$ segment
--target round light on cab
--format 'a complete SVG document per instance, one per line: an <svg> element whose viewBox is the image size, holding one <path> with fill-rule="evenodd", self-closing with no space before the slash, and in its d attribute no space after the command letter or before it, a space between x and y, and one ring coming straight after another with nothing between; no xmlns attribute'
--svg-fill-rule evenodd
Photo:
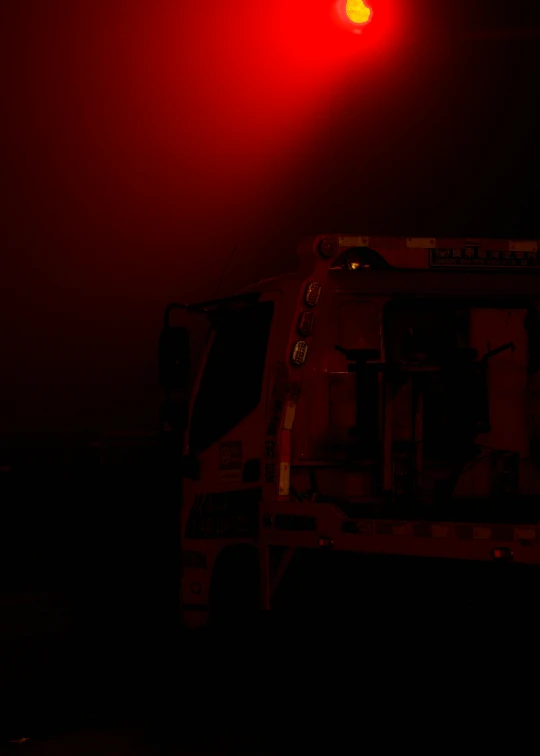
<svg viewBox="0 0 540 756"><path fill-rule="evenodd" d="M362 25L367 23L371 20L372 14L372 10L364 0L347 0L346 7L346 13L348 20L357 25Z"/></svg>

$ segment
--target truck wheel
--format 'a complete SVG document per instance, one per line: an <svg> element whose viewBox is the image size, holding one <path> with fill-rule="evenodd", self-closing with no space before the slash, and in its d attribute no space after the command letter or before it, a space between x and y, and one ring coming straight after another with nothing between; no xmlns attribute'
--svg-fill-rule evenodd
<svg viewBox="0 0 540 756"><path fill-rule="evenodd" d="M228 547L219 555L214 568L210 589L210 608L209 623L214 626L233 628L239 630L255 623L259 615L260 585L260 573L259 556L257 550L252 546L240 546Z"/></svg>

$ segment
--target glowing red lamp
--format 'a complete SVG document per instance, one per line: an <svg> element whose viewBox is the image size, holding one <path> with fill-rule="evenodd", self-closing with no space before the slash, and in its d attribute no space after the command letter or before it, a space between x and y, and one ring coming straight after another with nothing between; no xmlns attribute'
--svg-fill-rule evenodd
<svg viewBox="0 0 540 756"><path fill-rule="evenodd" d="M370 6L363 0L346 0L346 5L345 10L348 21L358 27L362 26L370 22L372 18L373 12Z"/></svg>

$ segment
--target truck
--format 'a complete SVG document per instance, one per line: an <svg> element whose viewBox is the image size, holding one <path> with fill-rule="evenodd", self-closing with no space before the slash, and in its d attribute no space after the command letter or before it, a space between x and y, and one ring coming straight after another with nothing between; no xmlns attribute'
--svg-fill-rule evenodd
<svg viewBox="0 0 540 756"><path fill-rule="evenodd" d="M299 611L360 604L369 600L409 602L415 587L422 601L436 599L445 606L453 594L488 594L497 603L508 585L536 585L540 553L540 256L538 240L486 238L419 238L329 234L305 238L297 245L297 271L257 282L234 296L192 304L169 305L159 347L162 382L169 398L185 390L190 368L187 328L170 325L175 308L208 323L208 340L188 399L185 429L177 461L183 484L180 514L182 619L187 628L201 627L214 620L243 621L287 608ZM371 579L384 574L383 583Z"/></svg>

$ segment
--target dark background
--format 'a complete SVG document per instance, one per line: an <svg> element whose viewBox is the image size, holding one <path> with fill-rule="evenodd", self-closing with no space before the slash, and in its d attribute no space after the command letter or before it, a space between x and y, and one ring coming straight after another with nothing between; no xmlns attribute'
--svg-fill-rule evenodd
<svg viewBox="0 0 540 756"><path fill-rule="evenodd" d="M354 36L331 18L332 0L209 3L165 0L0 0L2 95L2 205L0 291L0 452L2 633L11 697L7 729L20 729L46 698L60 703L40 721L61 722L64 708L83 718L96 709L69 694L76 679L133 680L142 667L152 669L153 650L165 648L164 631L174 620L177 571L176 522L178 497L167 462L155 445L161 397L157 383L157 340L166 303L209 298L294 266L294 247L299 235L329 232L414 235L474 235L540 238L539 126L540 4L518 0L372 0L374 20L361 36ZM51 675L60 680L61 696L54 698L48 685ZM106 683L110 700L115 701L114 684Z"/></svg>

